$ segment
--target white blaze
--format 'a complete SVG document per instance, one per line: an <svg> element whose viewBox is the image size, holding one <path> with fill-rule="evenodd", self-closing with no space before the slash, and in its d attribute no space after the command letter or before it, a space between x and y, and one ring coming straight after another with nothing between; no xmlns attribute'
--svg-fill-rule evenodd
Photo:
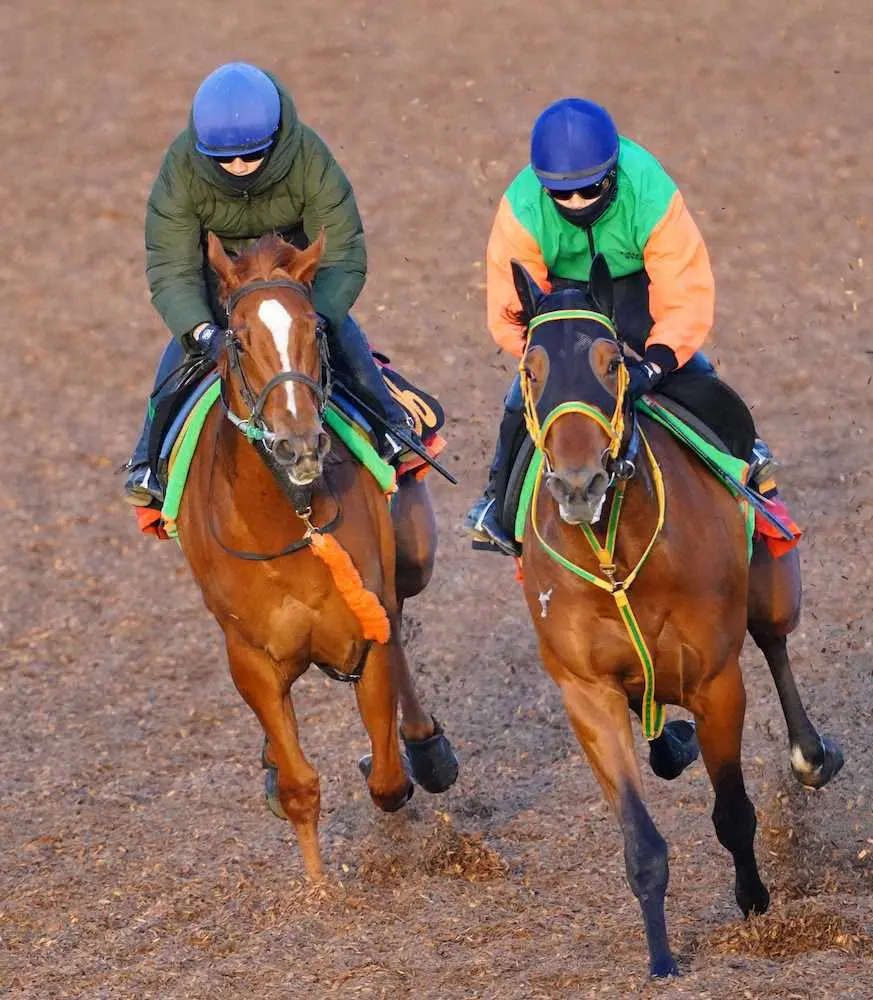
<svg viewBox="0 0 873 1000"><path fill-rule="evenodd" d="M291 366L289 353L293 319L287 311L277 300L270 299L262 302L258 309L258 316L271 333L284 371L291 371ZM285 387L289 410L293 416L297 416L295 394L296 384L292 381L287 381Z"/></svg>

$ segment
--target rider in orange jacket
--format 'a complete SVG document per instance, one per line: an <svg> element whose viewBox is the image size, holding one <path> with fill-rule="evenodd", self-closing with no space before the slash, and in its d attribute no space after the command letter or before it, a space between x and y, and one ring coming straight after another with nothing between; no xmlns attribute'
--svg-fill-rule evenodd
<svg viewBox="0 0 873 1000"><path fill-rule="evenodd" d="M519 358L524 351L524 330L513 320L520 307L511 272L512 259L519 261L546 292L569 285L586 288L594 254L603 254L615 281L617 326L641 360L628 362L631 394L636 399L678 369L717 377L712 366L700 351L711 329L714 316L714 279L703 238L674 182L650 153L620 134L607 111L591 101L571 98L557 101L540 114L531 133L531 162L513 180L500 202L487 247L487 314L490 333L500 347ZM518 378L509 391L486 490L467 515L464 526L478 538L490 542L509 555L516 553L516 544L501 525L501 510L512 447L524 422ZM772 468L772 455L759 440L750 461L759 485Z"/></svg>

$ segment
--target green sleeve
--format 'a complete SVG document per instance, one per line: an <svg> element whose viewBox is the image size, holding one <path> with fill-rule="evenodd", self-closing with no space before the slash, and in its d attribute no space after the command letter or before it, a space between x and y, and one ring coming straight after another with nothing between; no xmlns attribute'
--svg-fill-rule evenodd
<svg viewBox="0 0 873 1000"><path fill-rule="evenodd" d="M335 328L340 325L356 300L364 284L367 264L363 226L350 183L324 142L305 125L302 152L305 168L303 223L307 237L312 241L316 240L323 227L325 234L326 250L313 285L314 306Z"/></svg>
<svg viewBox="0 0 873 1000"><path fill-rule="evenodd" d="M148 200L145 219L146 272L152 303L175 338L180 339L200 323L214 321L204 280L204 259L200 221L193 208L178 161L171 147L165 158Z"/></svg>

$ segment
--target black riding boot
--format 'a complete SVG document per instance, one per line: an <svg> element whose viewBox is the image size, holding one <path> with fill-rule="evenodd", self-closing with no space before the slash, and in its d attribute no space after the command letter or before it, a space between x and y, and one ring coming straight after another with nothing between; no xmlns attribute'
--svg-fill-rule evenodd
<svg viewBox="0 0 873 1000"><path fill-rule="evenodd" d="M416 442L421 443L413 428L411 419L403 408L392 396L375 361L363 330L351 316L347 316L338 334L329 327L328 332L328 344L332 369L341 381L368 406L385 419L388 427L380 427L377 422L373 422L380 454L387 462L398 458L398 465L407 459L408 451L390 432L395 429Z"/></svg>
<svg viewBox="0 0 873 1000"><path fill-rule="evenodd" d="M480 540L491 542L505 554L514 556L519 554L519 549L514 539L504 529L501 518L514 443L523 424L523 405L519 379L517 375L504 401L504 410L499 429L495 453L489 471L488 483L483 495L472 506L464 521L464 528Z"/></svg>
<svg viewBox="0 0 873 1000"><path fill-rule="evenodd" d="M748 482L750 487L767 499L772 499L777 496L778 490L775 475L780 463L775 459L769 447L763 439L757 437L749 461L749 469Z"/></svg>
<svg viewBox="0 0 873 1000"><path fill-rule="evenodd" d="M182 365L186 358L185 352L179 342L174 338L166 347L159 362L153 390L150 397L141 434L131 457L123 468L129 473L123 489L124 499L133 506L147 506L154 501L163 502L163 492L157 477L149 466L149 440L155 408L165 393L175 389L178 381L170 376Z"/></svg>

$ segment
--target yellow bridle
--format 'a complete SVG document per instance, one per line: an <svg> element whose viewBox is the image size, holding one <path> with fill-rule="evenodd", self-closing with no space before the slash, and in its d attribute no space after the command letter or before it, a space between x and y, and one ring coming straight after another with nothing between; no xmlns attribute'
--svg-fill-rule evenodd
<svg viewBox="0 0 873 1000"><path fill-rule="evenodd" d="M610 420L599 407L579 401L570 401L553 408L541 424L536 409L530 373L525 363L525 354L518 367L527 429L543 459L537 474L530 503L531 526L538 543L554 561L577 576L612 594L621 618L642 665L644 681L642 725L647 740L657 739L663 729L665 718L663 707L654 701L654 665L644 638L628 601L627 592L653 547L664 525L666 504L662 474L645 434L640 429L640 437L650 464L658 503L658 519L653 535L637 564L622 581L615 580L614 554L620 514L626 483L620 479L615 489L607 528L605 544L601 545L589 523L579 526L597 558L604 580L581 568L558 552L542 537L537 522L537 503L545 467L552 469L545 443L549 430L559 418L570 413L582 414L595 422L609 437L608 453L613 460L618 456L624 433L624 404L629 378L625 364L620 364L617 373L616 405ZM529 334L541 324L564 319L583 319L599 323L617 340L616 330L608 318L597 312L579 309L549 311L533 318L528 327Z"/></svg>
<svg viewBox="0 0 873 1000"><path fill-rule="evenodd" d="M540 425L532 390L530 374L525 365L525 356L522 356L519 368L522 396L524 403L526 425L529 433L537 448L547 457L545 439L552 425L559 417L572 412L581 413L593 420L605 431L610 440L609 453L612 458L616 457L620 449L624 431L624 400L629 378L626 368L623 364L619 366L616 405L611 419L607 419L602 410L589 404L576 401L563 404L548 414L544 424ZM568 319L583 319L599 323L605 328L613 339L617 339L615 328L606 316L593 311L578 309L568 309L549 312L533 318L528 327L528 335L542 323Z"/></svg>

